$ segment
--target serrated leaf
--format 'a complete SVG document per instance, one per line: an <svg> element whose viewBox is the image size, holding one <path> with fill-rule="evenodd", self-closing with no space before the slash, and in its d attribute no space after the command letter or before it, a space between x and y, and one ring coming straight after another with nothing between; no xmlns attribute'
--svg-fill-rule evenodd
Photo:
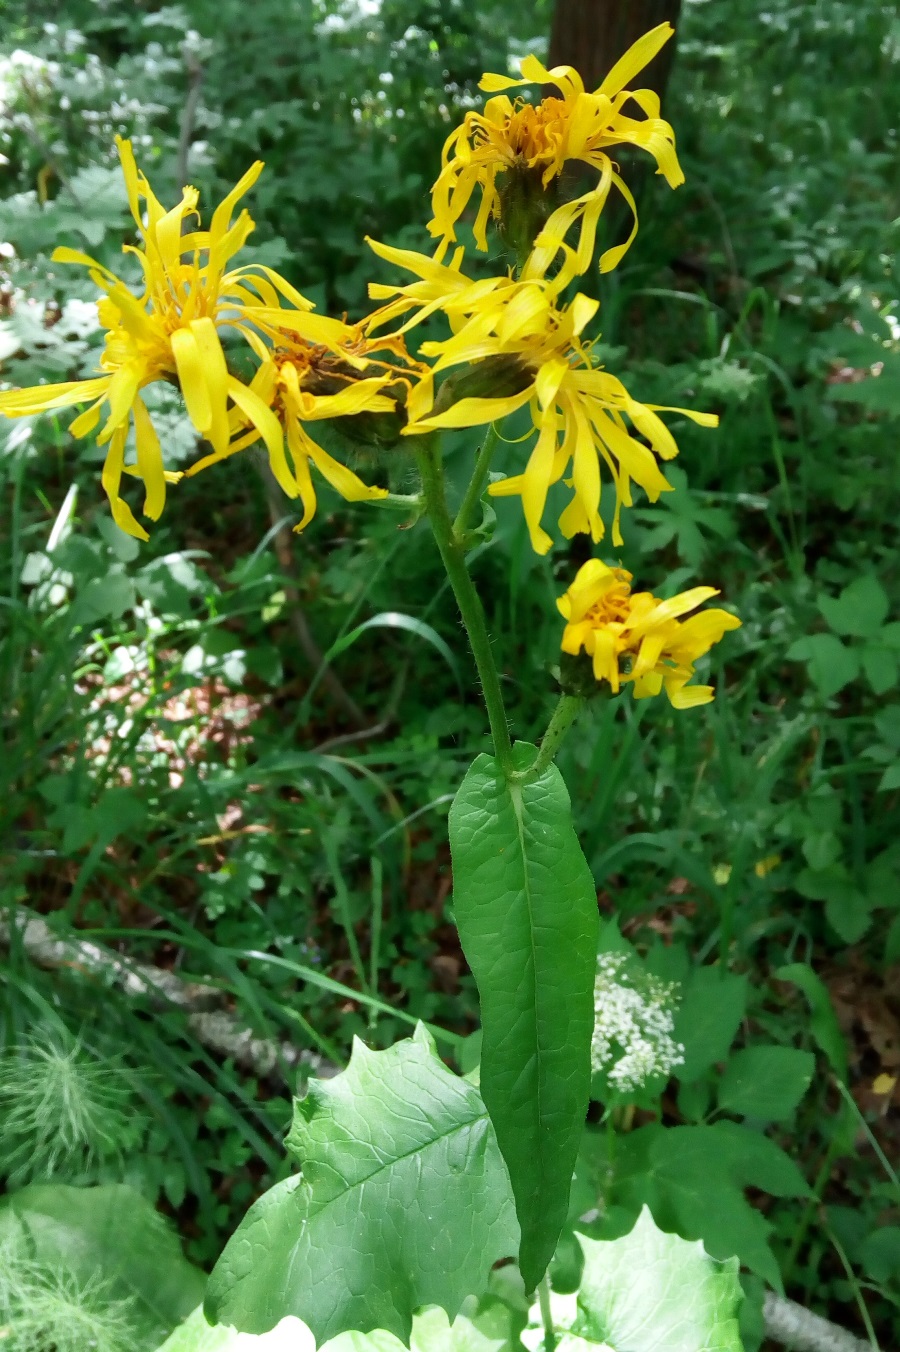
<svg viewBox="0 0 900 1352"><path fill-rule="evenodd" d="M188 1314L201 1298L206 1276L183 1257L177 1235L150 1203L134 1189L123 1184L79 1188L61 1184L40 1184L27 1187L0 1199L0 1247L9 1242L46 1270L66 1273L82 1285L98 1279L106 1283L110 1298L129 1300L143 1332L158 1339Z"/></svg>
<svg viewBox="0 0 900 1352"><path fill-rule="evenodd" d="M731 1057L719 1083L718 1104L722 1110L766 1121L781 1121L790 1116L810 1085L815 1068L815 1058L811 1053L792 1048L772 1045L751 1047L737 1052Z"/></svg>
<svg viewBox="0 0 900 1352"><path fill-rule="evenodd" d="M565 1219L572 1176L588 1103L598 916L595 886L572 825L569 797L559 771L552 765L531 783L509 785L492 758L482 754L470 768L451 807L449 824L454 883L454 912L461 942L479 989L482 1022L481 1087L511 1179L522 1236L519 1264L527 1289L534 1289L550 1262ZM515 769L526 770L536 755L535 748L522 742L513 749Z"/></svg>
<svg viewBox="0 0 900 1352"><path fill-rule="evenodd" d="M631 1233L613 1241L599 1241L578 1235L585 1256L583 1277L578 1294L579 1319L574 1333L623 1352L742 1352L738 1316L742 1298L737 1257L721 1262L709 1257L700 1242L692 1243L658 1229L648 1208L644 1206Z"/></svg>
<svg viewBox="0 0 900 1352"><path fill-rule="evenodd" d="M383 1329L408 1341L416 1307L439 1304L453 1319L466 1296L483 1289L493 1263L516 1252L518 1238L509 1181L484 1104L475 1087L449 1072L437 1056L430 1035L420 1025L413 1037L375 1053L356 1040L348 1070L328 1081L311 1080L307 1098L297 1101L288 1146L300 1160L304 1175L283 1180L257 1201L230 1240L210 1278L205 1308L209 1319L252 1333L265 1333L287 1315L296 1315L311 1328L319 1344L345 1331Z"/></svg>

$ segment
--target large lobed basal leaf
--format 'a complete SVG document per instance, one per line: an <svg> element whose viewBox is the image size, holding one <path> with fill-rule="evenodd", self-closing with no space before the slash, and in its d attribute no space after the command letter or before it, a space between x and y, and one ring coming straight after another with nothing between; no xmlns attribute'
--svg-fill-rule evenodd
<svg viewBox="0 0 900 1352"><path fill-rule="evenodd" d="M527 1288L533 1290L548 1266L565 1220L571 1180L588 1104L598 921L595 886L572 824L569 797L559 771L552 765L530 783L508 783L492 758L482 754L471 766L452 805L449 824L454 876L454 912L464 950L479 989L483 1030L481 1088L511 1179L522 1236L519 1263ZM524 770L535 760L536 748L520 742L514 749L515 769Z"/></svg>
<svg viewBox="0 0 900 1352"><path fill-rule="evenodd" d="M692 1243L658 1229L645 1206L630 1234L614 1241L597 1241L578 1236L586 1258L578 1298L582 1330L598 1343L607 1343L618 1352L742 1352L737 1314L742 1300L736 1257L720 1263L709 1256L700 1242Z"/></svg>
<svg viewBox="0 0 900 1352"><path fill-rule="evenodd" d="M356 1040L348 1069L330 1081L311 1081L307 1098L297 1101L288 1146L299 1160L304 1174L280 1182L255 1204L229 1242L210 1279L205 1306L208 1319L256 1334L267 1332L286 1316L296 1316L309 1326L319 1344L343 1332L383 1329L408 1342L415 1308L440 1305L453 1320L466 1296L484 1288L493 1263L516 1253L519 1238L508 1177L482 1098L472 1085L449 1072L437 1056L431 1037L420 1025L413 1037L375 1053Z"/></svg>
<svg viewBox="0 0 900 1352"><path fill-rule="evenodd" d="M550 1297L558 1352L742 1352L738 1315L743 1296L736 1257L720 1263L709 1256L700 1242L692 1243L658 1229L645 1206L630 1233L613 1241L598 1241L578 1235L584 1254L584 1270L577 1295ZM535 1306L521 1340L530 1352L542 1352L544 1334L539 1308Z"/></svg>

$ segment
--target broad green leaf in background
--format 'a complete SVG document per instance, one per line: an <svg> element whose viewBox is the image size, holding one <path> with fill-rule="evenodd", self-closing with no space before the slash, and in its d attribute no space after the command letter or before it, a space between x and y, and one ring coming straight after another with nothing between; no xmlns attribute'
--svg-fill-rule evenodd
<svg viewBox="0 0 900 1352"><path fill-rule="evenodd" d="M511 1179L522 1236L519 1265L528 1291L535 1288L551 1259L566 1216L570 1186L588 1103L598 916L595 886L572 825L569 797L559 771L552 765L531 783L509 785L492 758L482 754L470 768L451 807L449 825L454 884L453 905L461 942L479 989L482 1022L481 1087ZM536 755L535 747L521 742L513 749L515 769L525 771Z"/></svg>
<svg viewBox="0 0 900 1352"><path fill-rule="evenodd" d="M809 1195L808 1185L793 1160L779 1146L759 1132L732 1122L723 1121L708 1125L666 1128L654 1123L618 1138L615 1155L605 1172L604 1205L615 1219L615 1236L622 1233L622 1220L648 1204L657 1224L690 1240L700 1239L711 1254L721 1259L736 1255L743 1264L780 1290L780 1269L768 1243L771 1225L744 1197L744 1188L753 1187L779 1197L801 1197ZM605 1149L598 1139L598 1151Z"/></svg>
<svg viewBox="0 0 900 1352"><path fill-rule="evenodd" d="M797 986L806 996L810 1009L810 1032L840 1079L846 1081L848 1070L848 1057L846 1043L842 1033L826 986L811 967L804 963L795 963L779 968L774 974L778 980L790 982Z"/></svg>
<svg viewBox="0 0 900 1352"><path fill-rule="evenodd" d="M874 1230L863 1243L860 1250L860 1257L863 1268L870 1277L877 1282L887 1284L895 1280L900 1269L900 1227L888 1225Z"/></svg>
<svg viewBox="0 0 900 1352"><path fill-rule="evenodd" d="M808 665L808 672L811 680L825 698L832 697L858 677L860 669L858 653L847 647L832 633L819 633L798 638L789 648L786 655L788 660L805 661Z"/></svg>
<svg viewBox="0 0 900 1352"><path fill-rule="evenodd" d="M444 1067L426 1030L420 1026L413 1037L377 1053L356 1041L348 1070L328 1081L311 1080L307 1098L297 1101L288 1146L300 1161L304 1173L277 1184L255 1204L229 1242L210 1279L205 1307L209 1318L254 1333L267 1332L287 1315L295 1315L311 1327L318 1343L349 1330L385 1329L405 1341L411 1333L413 1310L427 1304L439 1305L453 1318L465 1297L483 1290L493 1263L516 1252L518 1237L509 1180L479 1091Z"/></svg>
<svg viewBox="0 0 900 1352"><path fill-rule="evenodd" d="M674 1072L682 1083L692 1083L718 1062L725 1059L745 1013L747 1000L747 980L745 976L729 973L718 966L696 967L683 986L682 1000L675 1019L673 1038L684 1045L684 1061Z"/></svg>
<svg viewBox="0 0 900 1352"><path fill-rule="evenodd" d="M142 1195L125 1184L78 1188L61 1184L31 1185L0 1199L0 1249L6 1243L20 1249L41 1268L66 1273L81 1285L102 1279L111 1300L130 1300L139 1325L151 1336L161 1337L188 1314L202 1297L206 1276L183 1257L177 1236L164 1219Z"/></svg>
<svg viewBox="0 0 900 1352"><path fill-rule="evenodd" d="M585 1256L583 1276L577 1299L579 1317L575 1332L594 1342L608 1345L617 1352L742 1352L737 1317L742 1298L737 1257L718 1262L708 1255L700 1242L691 1243L658 1229L647 1206L643 1208L631 1233L613 1241L599 1241L578 1235Z"/></svg>
<svg viewBox="0 0 900 1352"><path fill-rule="evenodd" d="M887 617L889 609L889 599L880 582L873 575L866 575L856 579L843 589L838 598L821 595L818 599L819 609L833 631L839 635L873 638L879 633Z"/></svg>
<svg viewBox="0 0 900 1352"><path fill-rule="evenodd" d="M822 870L804 869L795 878L795 887L802 896L825 902L825 914L831 926L845 943L856 943L870 926L872 900L855 885L845 865L837 861Z"/></svg>
<svg viewBox="0 0 900 1352"><path fill-rule="evenodd" d="M815 1069L815 1058L812 1053L792 1048L772 1045L750 1047L732 1054L723 1074L718 1088L718 1104L722 1110L766 1121L782 1121L790 1116L810 1086Z"/></svg>

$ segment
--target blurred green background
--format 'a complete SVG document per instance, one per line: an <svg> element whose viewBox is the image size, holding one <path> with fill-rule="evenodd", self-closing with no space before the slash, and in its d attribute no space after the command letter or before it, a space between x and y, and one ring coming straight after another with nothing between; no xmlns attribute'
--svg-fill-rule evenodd
<svg viewBox="0 0 900 1352"><path fill-rule="evenodd" d="M43 1180L126 1182L174 1220L192 1261L208 1266L251 1200L287 1167L281 1146L297 1067L230 1041L234 1026L340 1064L355 1033L383 1047L421 1017L450 1031L449 1056L477 1026L477 997L454 934L445 818L453 791L487 734L471 664L428 527L322 493L319 515L300 538L250 452L178 486L148 546L124 537L111 523L98 478L104 452L67 436L65 415L0 426L0 696L2 700L0 946L0 1169L8 1193ZM900 407L900 24L895 5L842 0L684 0L666 105L688 182L674 194L630 160L639 189L640 235L618 271L586 282L601 298L602 357L638 399L718 411L717 432L677 422L676 492L626 514L621 561L647 589L716 584L744 621L711 658L716 704L678 715L663 702L596 701L560 757L602 906L653 970L688 984L708 966L742 981L735 1047L772 1042L818 1054L810 1093L771 1129L814 1189L807 1199L751 1195L790 1293L864 1335L868 1318L886 1348L900 1340L900 1190L892 1166L900 1139L900 765L900 627L896 536ZM0 5L0 360L7 385L74 379L94 371L100 337L88 278L49 259L62 242L118 267L132 231L112 138L128 134L159 198L174 201L181 180L196 183L207 211L257 156L267 165L250 199L253 258L278 268L324 311L363 315L369 279L392 280L362 236L426 250L429 191L446 134L477 100L483 70L509 71L528 50L545 55L553 19L551 0L191 0L183 4L19 1ZM589 551L583 538L534 556L515 500L496 500L497 519L474 558L517 735L539 738L552 702L560 625L554 601ZM644 1116L671 1125L709 1124L728 1043L700 1081L663 1090ZM56 945L55 935L183 978L179 1003ZM171 389L154 406L173 464L195 458L194 435ZM33 1085L69 1076L96 1111L80 1135ZM463 481L477 433L449 440L450 476ZM395 489L410 491L413 470L401 447L384 469ZM696 1017L718 1018L715 990Z"/></svg>

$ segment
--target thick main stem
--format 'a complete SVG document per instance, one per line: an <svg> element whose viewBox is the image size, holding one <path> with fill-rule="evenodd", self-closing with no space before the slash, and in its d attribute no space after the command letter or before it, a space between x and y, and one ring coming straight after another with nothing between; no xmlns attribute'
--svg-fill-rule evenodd
<svg viewBox="0 0 900 1352"><path fill-rule="evenodd" d="M435 538L451 584L469 640L481 682L497 763L508 778L512 773L512 753L505 708L482 605L466 566L464 548L454 529L447 503L439 451L435 441L424 437L417 450L425 504Z"/></svg>

